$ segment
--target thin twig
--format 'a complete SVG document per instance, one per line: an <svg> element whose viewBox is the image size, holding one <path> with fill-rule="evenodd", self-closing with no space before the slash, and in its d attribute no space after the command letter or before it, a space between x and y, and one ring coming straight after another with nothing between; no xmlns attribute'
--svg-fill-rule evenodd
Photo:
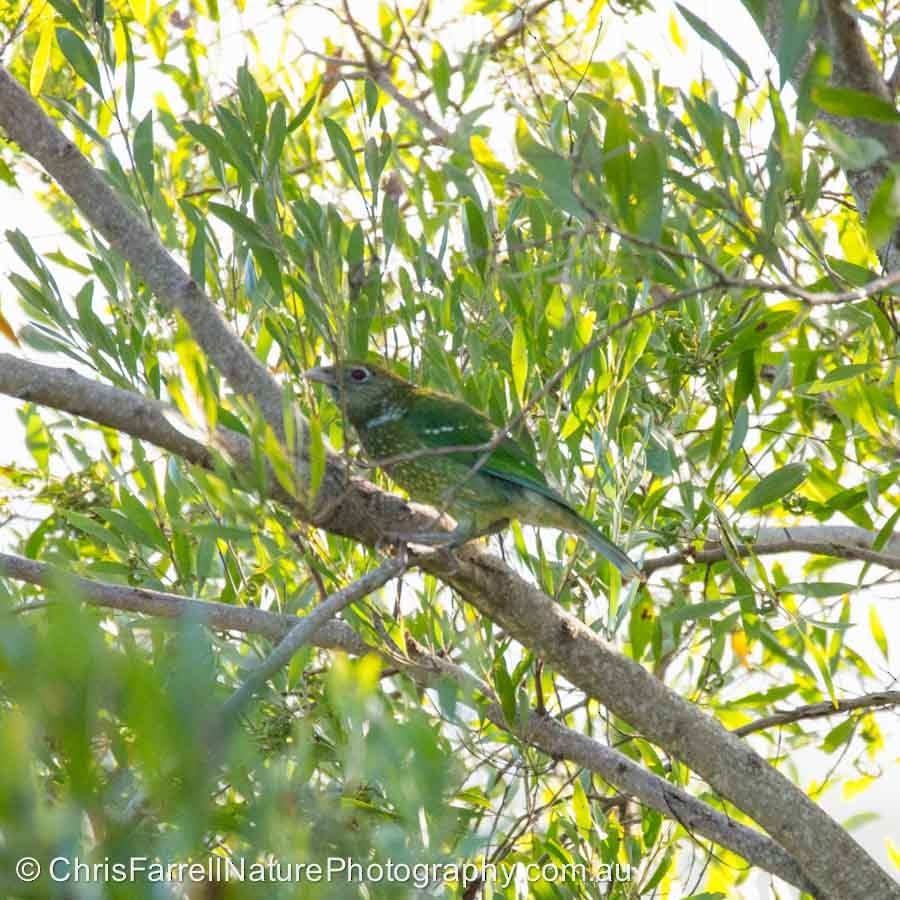
<svg viewBox="0 0 900 900"><path fill-rule="evenodd" d="M874 709L883 707L900 705L900 691L880 691L845 700L828 701L800 706L794 709L774 713L734 729L733 733L741 737L776 726L793 723L798 721L832 716L844 712L862 709Z"/></svg>
<svg viewBox="0 0 900 900"><path fill-rule="evenodd" d="M332 594L319 604L290 629L271 653L248 675L240 688L233 693L220 712L217 731L226 732L270 677L288 664L299 649L310 641L319 628L336 616L341 610L377 589L406 570L410 564L404 551Z"/></svg>

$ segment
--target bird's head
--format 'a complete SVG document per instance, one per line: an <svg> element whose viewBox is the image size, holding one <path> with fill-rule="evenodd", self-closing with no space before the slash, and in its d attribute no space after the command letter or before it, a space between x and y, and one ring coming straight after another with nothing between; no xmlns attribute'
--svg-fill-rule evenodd
<svg viewBox="0 0 900 900"><path fill-rule="evenodd" d="M359 425L384 412L391 407L401 405L411 389L413 385L384 367L366 361L346 360L335 365L318 367L308 370L305 374L308 380L326 385L337 404L346 409L347 416L354 425Z"/></svg>

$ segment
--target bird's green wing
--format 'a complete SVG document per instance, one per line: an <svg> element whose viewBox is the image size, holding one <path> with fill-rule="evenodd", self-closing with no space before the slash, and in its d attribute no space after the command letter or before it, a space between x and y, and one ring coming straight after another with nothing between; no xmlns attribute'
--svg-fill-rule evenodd
<svg viewBox="0 0 900 900"><path fill-rule="evenodd" d="M414 430L424 446L437 448L461 445L481 445L490 441L496 429L488 418L465 403L443 394L425 389L416 389L406 417L407 424ZM543 474L521 447L511 437L506 437L491 453L487 461L479 471L544 495L567 508L571 507L564 498L548 484ZM473 467L483 454L477 452L453 454L453 458Z"/></svg>

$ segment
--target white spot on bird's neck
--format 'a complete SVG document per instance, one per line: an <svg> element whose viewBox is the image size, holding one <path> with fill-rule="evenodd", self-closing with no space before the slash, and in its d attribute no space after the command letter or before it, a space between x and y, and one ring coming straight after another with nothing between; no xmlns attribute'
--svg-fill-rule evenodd
<svg viewBox="0 0 900 900"><path fill-rule="evenodd" d="M369 429L376 428L388 423L398 421L405 415L405 410L400 407L389 407L385 412L365 422L365 427Z"/></svg>

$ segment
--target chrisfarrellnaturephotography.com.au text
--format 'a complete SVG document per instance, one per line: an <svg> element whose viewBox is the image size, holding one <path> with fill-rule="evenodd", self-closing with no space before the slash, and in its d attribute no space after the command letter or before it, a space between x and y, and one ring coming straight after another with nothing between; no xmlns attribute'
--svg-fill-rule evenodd
<svg viewBox="0 0 900 900"><path fill-rule="evenodd" d="M168 862L138 856L117 860L87 861L80 858L58 856L43 862L33 857L23 857L16 863L15 872L19 881L31 883L43 876L56 883L98 883L231 881L257 883L406 883L420 889L442 882L459 883L465 886L476 882L491 883L501 888L541 881L554 883L571 882L629 882L632 877L631 867L626 864L587 866L581 863L491 863L487 862L439 863L418 863L396 862L389 858L382 862L361 862L345 856L328 857L322 862L288 862L272 859L257 861L213 855L203 860Z"/></svg>

